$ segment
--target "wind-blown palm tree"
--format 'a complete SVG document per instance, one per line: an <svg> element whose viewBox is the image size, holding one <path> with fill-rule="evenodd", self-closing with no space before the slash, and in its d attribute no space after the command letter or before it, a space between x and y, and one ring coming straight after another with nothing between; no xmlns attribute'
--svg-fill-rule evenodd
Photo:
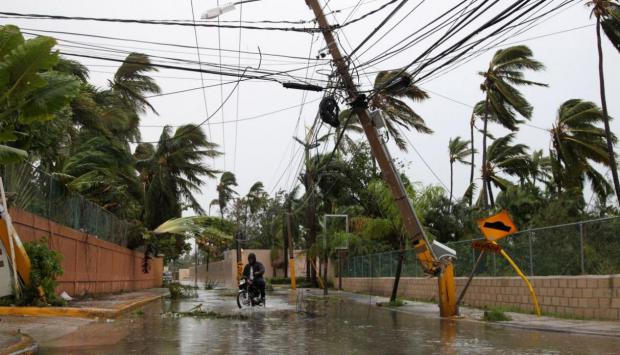
<svg viewBox="0 0 620 355"><path fill-rule="evenodd" d="M485 93L485 100L483 122L483 141L482 162L483 176L490 176L489 172L484 172L487 162L487 141L488 123L491 115L503 126L513 131L518 130L517 124L521 121L517 119L517 114L527 119L531 118L533 108L515 86L529 85L546 86L545 84L535 82L524 79L523 70L529 70L538 71L544 69L543 64L533 59L533 52L527 46L515 46L498 50L493 57L487 70L479 73L484 79L480 89ZM490 181L483 181L481 194L484 207L488 207L489 199L487 189Z"/></svg>
<svg viewBox="0 0 620 355"><path fill-rule="evenodd" d="M370 109L382 111L385 115L385 121L386 129L397 145L403 151L407 151L407 145L398 128L398 125L408 130L412 128L421 133L429 134L434 133L426 124L423 118L414 111L403 99L409 99L415 102L423 101L429 97L427 93L418 87L408 73L401 73L401 71L383 71L378 73L375 79L374 86L376 93L368 103ZM355 114L351 115L350 110L344 110L341 115L341 121L346 121L350 115L350 123L353 131L359 132L361 127L357 124L359 120Z"/></svg>
<svg viewBox="0 0 620 355"><path fill-rule="evenodd" d="M135 155L138 160L136 166L141 175L141 179L145 187L145 223L148 228L154 228L168 219L180 217L183 209L189 207L199 214L205 213L194 195L205 183L204 178L215 178L217 171L204 164L205 158L217 157L221 154L216 149L217 145L208 141L205 134L199 126L193 125L185 125L177 128L173 134L170 126L165 127L156 146L145 143L138 146Z"/></svg>
<svg viewBox="0 0 620 355"><path fill-rule="evenodd" d="M218 194L218 198L213 200L210 205L218 205L220 212L221 217L224 218L224 213L227 206L230 201L238 194L232 187L234 186L238 186L235 175L231 172L227 171L221 174L220 181L216 188Z"/></svg>
<svg viewBox="0 0 620 355"><path fill-rule="evenodd" d="M577 99L567 101L560 106L554 125L550 131L552 147L551 154L554 180L556 184L557 192L567 189L583 189L584 180L586 177L590 181L593 191L603 200L611 191L611 187L604 177L592 166L591 161L611 167L609 156L606 149L605 130L596 126L604 121L602 110L593 103ZM612 142L616 142L616 138L612 133Z"/></svg>
<svg viewBox="0 0 620 355"><path fill-rule="evenodd" d="M610 128L606 97L603 61L603 56L601 36L601 28L603 29L608 38L616 49L620 52L620 5L617 1L611 0L592 0L586 4L592 8L591 15L596 18L596 32L598 59L598 67L601 103L602 112L605 131L606 147L609 158L609 163L618 204L620 205L620 183L614 147L614 139Z"/></svg>
<svg viewBox="0 0 620 355"><path fill-rule="evenodd" d="M472 148L471 142L466 140L462 140L461 137L450 138L448 146L450 166L450 201L453 197L453 186L454 174L453 170L455 162L459 162L466 165L471 164L465 159L472 154L475 154L475 149Z"/></svg>
<svg viewBox="0 0 620 355"><path fill-rule="evenodd" d="M268 195L264 189L264 184L259 181L252 185L246 197L247 202L249 209L251 213L256 213L266 202Z"/></svg>
<svg viewBox="0 0 620 355"><path fill-rule="evenodd" d="M33 138L31 134L23 134L34 124L43 125L45 121L55 119L58 112L65 108L78 91L79 81L72 75L61 72L54 69L59 60L58 53L52 50L56 43L53 38L42 36L25 40L18 27L10 25L0 26L0 164L10 163L26 159L28 155L25 149L29 148L30 143Z"/></svg>
<svg viewBox="0 0 620 355"><path fill-rule="evenodd" d="M492 184L504 191L513 184L510 181L500 176L502 174L517 177L521 179L526 179L530 171L529 155L527 153L528 146L521 144L512 144L516 135L512 133L502 137L497 138L488 148L486 166L483 167L483 184L485 184L489 194L491 208L494 208L495 205L492 188Z"/></svg>
<svg viewBox="0 0 620 355"><path fill-rule="evenodd" d="M121 66L117 70L114 76L113 80L109 81L110 88L121 100L126 105L139 113L144 113L147 108L151 110L155 113L158 113L145 97L146 94L159 94L161 91L160 87L156 84L155 80L144 74L149 72L158 71L152 64L147 55L140 53L133 52L128 55Z"/></svg>

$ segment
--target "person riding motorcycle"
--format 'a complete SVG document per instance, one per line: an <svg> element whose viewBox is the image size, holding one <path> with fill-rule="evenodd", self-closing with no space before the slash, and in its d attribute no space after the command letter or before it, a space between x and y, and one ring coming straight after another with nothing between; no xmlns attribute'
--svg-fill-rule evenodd
<svg viewBox="0 0 620 355"><path fill-rule="evenodd" d="M250 281L258 288L260 292L261 302L264 303L265 301L265 287L266 283L263 277L265 272L265 268L264 265L256 260L256 256L253 252L248 255L248 264L245 265L243 272L243 276Z"/></svg>

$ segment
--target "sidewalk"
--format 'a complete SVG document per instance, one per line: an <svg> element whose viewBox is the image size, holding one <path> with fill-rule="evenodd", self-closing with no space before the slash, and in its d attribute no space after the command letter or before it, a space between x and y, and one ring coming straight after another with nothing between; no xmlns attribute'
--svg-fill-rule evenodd
<svg viewBox="0 0 620 355"><path fill-rule="evenodd" d="M11 354L33 354L37 353L38 348L36 344L29 336L19 333L12 332L10 333L6 333L0 332L0 355Z"/></svg>
<svg viewBox="0 0 620 355"><path fill-rule="evenodd" d="M484 311L480 309L465 307L460 307L461 316L458 320L482 323L498 326L532 330L604 336L620 337L620 322L608 321L584 320L578 320L549 317L544 316L540 317L530 314L507 312L506 313L512 320L508 321L492 322L487 322L482 320ZM427 317L439 318L439 308L437 304L411 301L405 301L405 305L389 309L395 311ZM371 303L375 305L378 303L388 303L390 298L378 296L373 296L342 291L338 291L330 290L330 296L339 296L352 301L360 303ZM322 290L313 290L309 293L318 296L322 295Z"/></svg>
<svg viewBox="0 0 620 355"><path fill-rule="evenodd" d="M22 316L45 317L67 317L90 318L115 318L122 314L161 298L168 294L168 289L160 288L152 289L112 295L108 295L84 300L71 301L67 307L0 307L0 316Z"/></svg>

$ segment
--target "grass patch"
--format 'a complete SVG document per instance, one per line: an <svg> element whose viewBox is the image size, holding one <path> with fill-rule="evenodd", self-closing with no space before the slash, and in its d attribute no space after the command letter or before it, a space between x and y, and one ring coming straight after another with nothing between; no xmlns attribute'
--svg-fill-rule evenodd
<svg viewBox="0 0 620 355"><path fill-rule="evenodd" d="M394 308L405 306L406 304L405 300L398 298L396 300L387 302L379 302L378 301L377 306L383 307Z"/></svg>
<svg viewBox="0 0 620 355"><path fill-rule="evenodd" d="M483 316L483 320L485 321L492 322L509 321L513 319L509 317L509 316L505 314L505 310L502 308L490 308L492 309L485 310Z"/></svg>

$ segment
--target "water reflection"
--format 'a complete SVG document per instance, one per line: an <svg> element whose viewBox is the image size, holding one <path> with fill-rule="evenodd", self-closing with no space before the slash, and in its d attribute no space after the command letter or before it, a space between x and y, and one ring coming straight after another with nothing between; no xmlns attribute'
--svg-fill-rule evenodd
<svg viewBox="0 0 620 355"><path fill-rule="evenodd" d="M130 353L149 354L254 354L258 353L335 354L507 354L617 354L620 347L620 339L518 330L480 323L446 320L427 315L415 315L365 304L341 301L336 298L307 302L302 312L296 312L297 305L288 293L270 295L267 309L243 310L251 319L206 319L162 317L162 313L171 310L187 310L201 303L203 307L233 314L238 311L231 295L226 293L201 293L199 299L176 302L163 301L146 307L144 315L124 318L111 323L102 322L92 324L71 335L72 339L100 338L98 342L76 347L60 340L42 345L42 354L86 353L91 354L126 354ZM122 334L117 338L106 340L106 334Z"/></svg>

